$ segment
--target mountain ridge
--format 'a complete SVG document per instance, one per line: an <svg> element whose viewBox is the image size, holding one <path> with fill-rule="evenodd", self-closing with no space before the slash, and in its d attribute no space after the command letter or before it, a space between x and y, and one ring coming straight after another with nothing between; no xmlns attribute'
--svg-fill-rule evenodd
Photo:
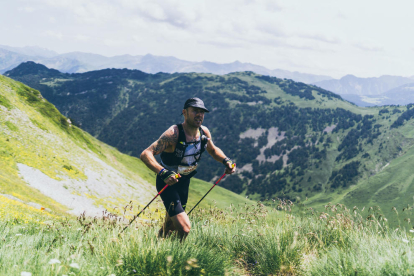
<svg viewBox="0 0 414 276"><path fill-rule="evenodd" d="M398 76L384 75L379 77L363 78L359 78L353 75L347 75L338 80L336 79L322 81L312 83L315 85L333 92L342 95L349 94L363 96L378 95L398 87L409 83L413 83L413 77L402 77Z"/></svg>
<svg viewBox="0 0 414 276"><path fill-rule="evenodd" d="M29 51L25 51L21 48L18 48L0 45L0 64L4 64L0 69L1 74L17 66L22 62L31 61L44 64L50 68L56 69L62 72L73 73L78 73L109 68L119 68L138 69L150 73L166 72L164 73L185 72L212 73L217 74L225 74L237 71L256 71L261 74L275 76L282 78L288 78L307 83L314 82L332 78L327 76L317 75L295 72L279 69L270 70L262 66L246 63L242 63L238 61L230 63L221 64L207 61L195 62L183 60L170 56L155 56L150 54L134 56L130 55L122 55L110 57L94 54L75 52L59 54L40 57L36 55L22 55L17 52L31 53ZM18 58L18 62L13 62L9 60L3 59L1 53L5 49L14 50L13 54Z"/></svg>

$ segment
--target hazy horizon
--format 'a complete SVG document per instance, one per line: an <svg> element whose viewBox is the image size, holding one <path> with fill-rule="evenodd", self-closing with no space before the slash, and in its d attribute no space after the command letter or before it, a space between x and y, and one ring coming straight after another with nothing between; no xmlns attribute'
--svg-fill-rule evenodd
<svg viewBox="0 0 414 276"><path fill-rule="evenodd" d="M229 1L139 1L121 0L116 2L108 1L84 1L18 0L3 3L0 13L0 29L2 33L0 44L14 47L35 46L52 50L58 53L79 52L98 54L109 57L123 55L137 55L172 56L182 60L198 62L207 61L223 64L237 61L263 66L271 70L278 69L339 78L349 74L359 77L378 77L382 75L404 76L409 77L414 75L414 42L405 29L414 23L410 13L414 3L406 1L390 4L373 1L351 1L340 3L324 0L310 2L301 0L293 1L247 0L236 3Z"/></svg>

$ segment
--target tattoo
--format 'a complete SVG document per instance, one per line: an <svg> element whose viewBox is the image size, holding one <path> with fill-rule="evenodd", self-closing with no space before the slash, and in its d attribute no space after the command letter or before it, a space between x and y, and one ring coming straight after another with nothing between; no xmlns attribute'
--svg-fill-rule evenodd
<svg viewBox="0 0 414 276"><path fill-rule="evenodd" d="M170 146L175 144L178 140L178 132L179 131L174 128L173 127L173 132L172 134L169 130L162 134L160 138L150 146L150 148L153 152L154 155L158 155Z"/></svg>

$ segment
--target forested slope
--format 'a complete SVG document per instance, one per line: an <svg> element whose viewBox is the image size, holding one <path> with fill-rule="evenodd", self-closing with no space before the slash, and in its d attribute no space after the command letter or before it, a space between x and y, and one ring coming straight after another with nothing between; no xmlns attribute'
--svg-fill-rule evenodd
<svg viewBox="0 0 414 276"><path fill-rule="evenodd" d="M37 89L65 115L96 137L126 153L137 156L169 126L182 121L181 110L185 99L195 96L200 97L212 112L205 115L204 125L210 128L215 143L238 163L239 174L224 181L222 186L255 199L265 199L277 196L295 200L299 197L312 205L334 201L363 205L369 198L355 196L365 184L378 174L393 168L393 164L411 152L414 132L410 131L413 121L412 106L392 106L377 108L360 108L344 100L340 96L317 87L285 79L263 76L248 72L219 76L208 74L147 74L137 70L109 69L78 74L64 74L33 63L26 63L6 73L10 77L21 81ZM209 181L220 175L222 168L210 158L204 158L197 177ZM388 197L385 193L379 193L373 203L383 204ZM398 186L394 192L398 194L407 191ZM373 189L377 191L389 184L384 183Z"/></svg>
<svg viewBox="0 0 414 276"><path fill-rule="evenodd" d="M130 208L128 215L135 212L156 194L155 183L155 175L138 159L121 153L115 149L99 141L74 125L64 116L36 90L4 76L0 76L0 210L0 218L12 218L20 223L63 215L67 212L78 215L84 212L90 216L100 215L106 210L119 214L121 209L129 203ZM244 204L250 200L219 187L201 204L205 207L216 205L221 209L233 204ZM200 180L196 180L190 191L190 199L189 204L194 205L212 185Z"/></svg>

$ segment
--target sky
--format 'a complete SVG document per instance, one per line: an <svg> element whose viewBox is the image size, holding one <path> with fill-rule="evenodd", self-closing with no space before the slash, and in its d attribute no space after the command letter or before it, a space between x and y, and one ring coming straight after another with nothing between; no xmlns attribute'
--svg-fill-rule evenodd
<svg viewBox="0 0 414 276"><path fill-rule="evenodd" d="M264 66L270 69L281 69L328 76L339 78L350 73L359 77L377 77L383 75L414 76L414 37L411 32L414 21L414 1L406 0L385 1L357 0L340 1L336 0L291 0L287 1L259 0L230 1L226 0L103 0L0 0L0 44L16 47L37 46L53 50L59 53L78 51L111 56L127 54L134 55L146 55L171 56L190 61L209 61L218 63L247 62Z"/></svg>

